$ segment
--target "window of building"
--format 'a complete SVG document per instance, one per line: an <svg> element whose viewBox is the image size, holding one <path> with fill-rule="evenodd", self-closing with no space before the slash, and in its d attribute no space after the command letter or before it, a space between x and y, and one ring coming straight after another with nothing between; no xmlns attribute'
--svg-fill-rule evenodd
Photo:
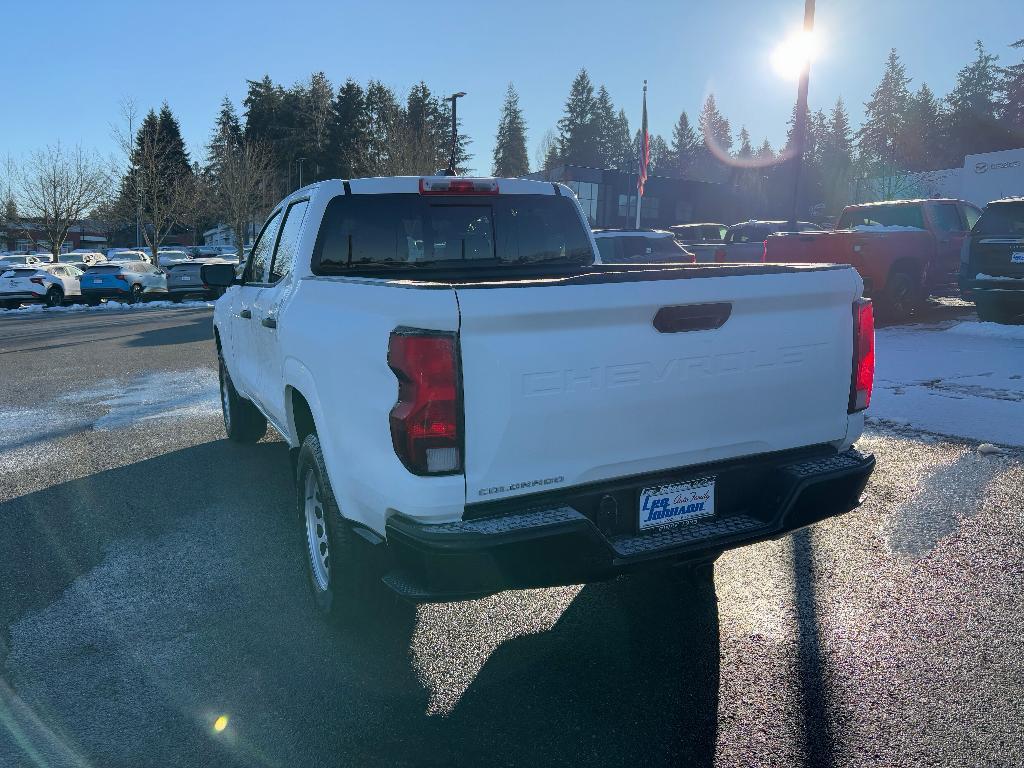
<svg viewBox="0 0 1024 768"><path fill-rule="evenodd" d="M595 183L571 181L566 184L575 194L588 218L588 222L593 226L597 222L598 212L598 205L599 185Z"/></svg>
<svg viewBox="0 0 1024 768"><path fill-rule="evenodd" d="M637 195L629 195L627 200L627 195L618 195L618 216L627 218L631 221L635 221L637 206ZM648 219L657 218L659 215L659 205L658 198L648 196L644 195L641 207L641 219Z"/></svg>

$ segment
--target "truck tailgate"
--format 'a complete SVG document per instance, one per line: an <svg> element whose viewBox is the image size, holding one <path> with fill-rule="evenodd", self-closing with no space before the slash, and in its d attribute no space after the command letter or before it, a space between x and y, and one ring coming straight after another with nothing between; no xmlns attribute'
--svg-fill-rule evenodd
<svg viewBox="0 0 1024 768"><path fill-rule="evenodd" d="M776 275L772 271L728 273L718 276L679 275L640 282L606 274L597 282L458 287L465 423L467 502L484 501L719 460L844 440L846 433L852 359L852 305L862 284L851 268L804 269Z"/></svg>

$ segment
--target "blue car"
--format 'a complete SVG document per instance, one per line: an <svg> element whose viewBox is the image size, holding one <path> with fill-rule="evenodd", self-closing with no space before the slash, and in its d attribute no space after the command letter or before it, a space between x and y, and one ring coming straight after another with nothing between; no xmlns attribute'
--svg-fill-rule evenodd
<svg viewBox="0 0 1024 768"><path fill-rule="evenodd" d="M164 270L153 266L147 262L133 261L120 263L106 263L90 267L81 278L81 287L82 295L86 303L92 306L98 305L102 299L112 299L124 301L132 304L151 297L166 298L168 294L166 274Z"/></svg>

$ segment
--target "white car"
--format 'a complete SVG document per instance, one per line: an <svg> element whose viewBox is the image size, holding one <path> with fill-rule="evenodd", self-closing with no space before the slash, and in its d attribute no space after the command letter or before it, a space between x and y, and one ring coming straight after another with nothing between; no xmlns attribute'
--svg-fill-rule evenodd
<svg viewBox="0 0 1024 768"><path fill-rule="evenodd" d="M150 261L150 256L145 252L140 250L123 248L117 248L106 251L106 257L107 261L121 262L128 261Z"/></svg>
<svg viewBox="0 0 1024 768"><path fill-rule="evenodd" d="M606 264L623 263L692 263L696 261L695 254L678 243L671 232L661 230L611 229L597 229L593 233L600 254L601 262Z"/></svg>
<svg viewBox="0 0 1024 768"><path fill-rule="evenodd" d="M81 290L83 298L91 306L96 306L104 299L117 299L133 304L148 298L168 298L166 271L145 261L113 261L91 267L81 276Z"/></svg>
<svg viewBox="0 0 1024 768"><path fill-rule="evenodd" d="M380 581L410 600L449 600L508 589L582 583L644 568L706 572L723 550L774 537L857 507L875 459L851 447L862 433L873 377L873 315L856 270L845 265L601 265L584 213L569 187L516 178L405 177L320 181L297 191L273 209L238 280L231 264L201 265L202 283L228 289L215 305L214 322L225 430L232 441L255 442L271 423L293 450L298 518L304 527L314 604L324 613L345 612L356 599L370 599ZM366 557L370 542L390 558ZM242 452L232 471L246 478Z"/></svg>
<svg viewBox="0 0 1024 768"><path fill-rule="evenodd" d="M77 299L81 297L80 283L81 271L71 265L49 264L41 267L32 266L16 267L0 273L0 304L6 308L14 307L22 303L41 303L51 307L60 306L70 298Z"/></svg>
<svg viewBox="0 0 1024 768"><path fill-rule="evenodd" d="M19 266L35 266L50 262L50 254L9 254L0 258L0 268L9 268Z"/></svg>
<svg viewBox="0 0 1024 768"><path fill-rule="evenodd" d="M70 252L60 254L57 260L61 263L83 263L89 265L106 262L107 258L104 254L92 251L76 250Z"/></svg>
<svg viewBox="0 0 1024 768"><path fill-rule="evenodd" d="M160 249L158 252L158 263L160 267L168 267L186 262L192 260L192 254L184 250L174 249Z"/></svg>

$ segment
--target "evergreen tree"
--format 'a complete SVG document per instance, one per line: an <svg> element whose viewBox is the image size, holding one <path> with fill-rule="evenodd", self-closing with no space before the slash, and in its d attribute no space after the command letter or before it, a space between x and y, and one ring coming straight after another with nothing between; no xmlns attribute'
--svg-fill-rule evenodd
<svg viewBox="0 0 1024 768"><path fill-rule="evenodd" d="M830 112L828 123L819 142L821 149L821 169L825 210L828 214L836 214L848 201L848 192L852 161L852 135L849 120L843 101L839 98Z"/></svg>
<svg viewBox="0 0 1024 768"><path fill-rule="evenodd" d="M426 83L422 81L411 89L407 97L404 118L404 130L401 136L399 148L404 149L403 166L399 173L432 173L445 168L448 164L450 123L439 101L434 97Z"/></svg>
<svg viewBox="0 0 1024 768"><path fill-rule="evenodd" d="M882 79L865 106L865 116L862 126L857 134L859 152L864 161L883 167L879 169L884 173L891 174L901 169L902 160L899 156L899 146L911 98L908 88L910 81L895 49L891 49Z"/></svg>
<svg viewBox="0 0 1024 768"><path fill-rule="evenodd" d="M911 96L898 145L903 167L910 171L933 170L943 166L947 157L943 150L941 114L939 104L927 84L923 83L916 93Z"/></svg>
<svg viewBox="0 0 1024 768"><path fill-rule="evenodd" d="M592 83L585 69L581 69L573 82L565 105L563 117L558 121L559 133L559 153L563 161L570 164L597 167L602 164L601 145L598 122L596 118L597 104Z"/></svg>
<svg viewBox="0 0 1024 768"><path fill-rule="evenodd" d="M236 151L241 146L242 138L242 128L234 106L230 99L226 95L222 101L220 110L210 139L207 145L206 166L206 172L215 178L219 175L225 157Z"/></svg>
<svg viewBox="0 0 1024 768"><path fill-rule="evenodd" d="M158 117L158 133L164 148L164 172L168 177L191 176L192 172L192 167L190 158L182 137L179 122L172 112L166 100L162 105Z"/></svg>
<svg viewBox="0 0 1024 768"><path fill-rule="evenodd" d="M740 144L740 148L736 153L736 157L745 160L752 160L754 153L750 140L750 136L745 126L742 126L738 136Z"/></svg>
<svg viewBox="0 0 1024 768"><path fill-rule="evenodd" d="M461 131L462 121L459 117L456 129L456 145L454 162L455 166L454 170L461 175L468 171L468 162L472 159L472 155L469 151L469 146L472 142L469 136ZM441 155L443 162L439 168L446 168L449 161L451 152L451 125L452 119L451 104L450 100L442 100L440 110L440 117L441 125L444 136Z"/></svg>
<svg viewBox="0 0 1024 768"><path fill-rule="evenodd" d="M671 147L672 155L672 166L675 174L681 177L686 177L692 170L699 157L703 144L690 123L687 113L682 111L673 130Z"/></svg>
<svg viewBox="0 0 1024 768"><path fill-rule="evenodd" d="M650 138L650 148L649 174L665 175L673 171L673 159L671 150L669 146L662 136L653 134Z"/></svg>
<svg viewBox="0 0 1024 768"><path fill-rule="evenodd" d="M633 148L633 141L628 119L624 109L620 109L615 119L613 148L610 166L621 171L632 172L637 168L637 158Z"/></svg>
<svg viewBox="0 0 1024 768"><path fill-rule="evenodd" d="M755 154L755 158L758 162L759 166L767 165L775 161L775 153L768 139L765 138Z"/></svg>
<svg viewBox="0 0 1024 768"><path fill-rule="evenodd" d="M397 138L402 110L393 91L379 81L371 80L366 88L365 109L367 136L365 159L367 175L387 175L398 171L392 138Z"/></svg>
<svg viewBox="0 0 1024 768"><path fill-rule="evenodd" d="M508 85L502 110L502 114L498 127L493 155L492 175L502 177L515 177L524 176L529 172L524 118L519 103L519 97L511 81Z"/></svg>
<svg viewBox="0 0 1024 768"><path fill-rule="evenodd" d="M292 188L285 185L291 176L291 159L294 155L289 149L290 135L287 125L286 91L270 79L269 75L265 75L260 81L247 80L248 91L243 103L245 117L244 138L248 143L267 147L272 156L275 177L279 186L276 190L268 190L268 195L278 197Z"/></svg>
<svg viewBox="0 0 1024 768"><path fill-rule="evenodd" d="M368 138L368 119L366 109L366 98L362 87L352 79L348 79L340 88L333 104L329 134L329 149L332 159L332 165L339 177L347 179L359 177L367 174L366 153Z"/></svg>
<svg viewBox="0 0 1024 768"><path fill-rule="evenodd" d="M701 111L698 122L702 138L706 146L711 146L716 150L716 154L727 155L732 146L732 131L729 122L718 109L716 101L713 93L709 93Z"/></svg>
<svg viewBox="0 0 1024 768"><path fill-rule="evenodd" d="M956 86L946 98L947 106L946 131L953 154L952 158L956 164L961 164L965 155L1009 148L1010 144L1009 135L997 118L997 95L1000 84L1000 71L996 64L998 57L987 52L980 40L976 42L976 59L958 72Z"/></svg>
<svg viewBox="0 0 1024 768"><path fill-rule="evenodd" d="M601 85L596 96L594 119L596 123L596 132L598 140L601 167L613 167L617 159L617 140L618 126L616 114L610 95L605 86Z"/></svg>
<svg viewBox="0 0 1024 768"><path fill-rule="evenodd" d="M294 132L291 139L296 157L305 158L303 165L303 184L337 175L329 140L331 125L333 121L334 88L323 71L313 74L306 86L296 86L298 112L293 117Z"/></svg>
<svg viewBox="0 0 1024 768"><path fill-rule="evenodd" d="M1024 59L1016 64L1003 68L1001 73L999 111L1001 122L1009 136L1010 143L1014 146L1024 146ZM1011 44L1014 49L1024 49L1024 38Z"/></svg>

